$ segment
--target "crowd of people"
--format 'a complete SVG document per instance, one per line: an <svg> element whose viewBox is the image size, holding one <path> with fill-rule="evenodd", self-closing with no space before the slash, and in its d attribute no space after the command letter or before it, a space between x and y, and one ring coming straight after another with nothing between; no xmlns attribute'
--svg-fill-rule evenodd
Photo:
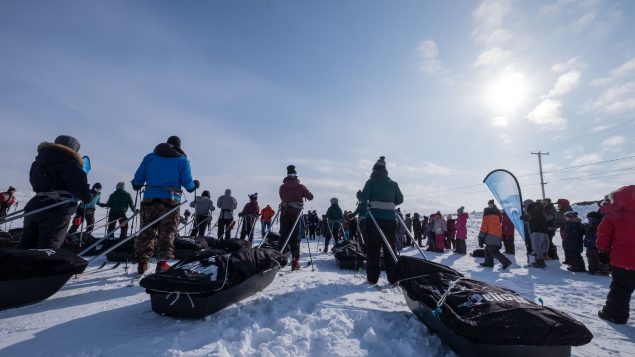
<svg viewBox="0 0 635 357"><path fill-rule="evenodd" d="M73 136L61 135L52 143L39 144L37 157L31 167L30 182L36 195L26 204L22 238L18 248L59 249L67 235L78 231L86 223L82 231L90 233L95 225L95 211L97 207L108 208L108 234L119 224L121 239L127 236L128 209L140 217L140 226L147 227L136 239L135 250L139 274L146 272L151 257L157 257L156 273L169 269L168 260L174 258L174 242L180 222L192 223L191 236L202 236L211 231L212 212L216 209L208 189L197 195L200 183L192 177L190 163L178 137L172 136L164 143L159 144L143 158L131 181L136 198L126 191L124 182L119 182L105 204L100 201L102 186L99 182L89 187L79 152L80 144ZM238 205L229 188L216 201L219 211L217 237L228 239L236 225L241 226L240 238L253 242L257 220L261 221L261 235L265 236L271 228L273 220L279 218L280 236L288 237L293 270L300 269L300 235L312 240L319 236L325 236L323 252L327 253L331 240L356 240L365 244L367 257L366 275L369 283L376 284L380 275L380 258L391 282L395 280L395 264L387 248L399 252L405 247L417 244L430 252L466 254L467 227L468 215L462 206L452 214L435 213L428 216L401 212L397 207L405 201L398 184L389 177L385 157L381 156L373 165L369 179L356 194L358 204L353 211L341 210L338 198L331 198L329 208L321 218L315 210L304 211L305 201L314 199L313 194L300 181L294 165L289 165L279 190L280 204L276 211L269 205L260 210L257 193L248 195L248 201L235 219L234 213ZM629 302L635 286L635 186L627 186L608 196L599 211L587 214L588 223L583 223L566 199L557 200L557 209L549 199L523 201L523 214L525 243L528 255L533 255L532 267L546 268L545 260L560 259L553 238L558 231L563 243L564 262L573 273L587 271L592 274L612 275L612 282L606 304L599 314L601 318L617 323L625 323L629 312ZM514 222L491 201L483 211L482 221L477 239L484 256L483 267L493 267L496 258L506 270L512 263L504 254L515 254ZM16 203L14 187L0 194L0 218ZM183 189L196 195L190 206L195 210L191 221L188 209L184 218L180 216L180 208L183 204ZM586 246L587 265L581 256Z"/></svg>

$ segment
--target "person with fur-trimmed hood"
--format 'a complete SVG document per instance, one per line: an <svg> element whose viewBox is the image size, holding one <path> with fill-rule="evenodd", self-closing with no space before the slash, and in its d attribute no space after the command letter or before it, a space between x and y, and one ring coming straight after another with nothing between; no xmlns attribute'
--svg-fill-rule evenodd
<svg viewBox="0 0 635 357"><path fill-rule="evenodd" d="M200 186L198 180L192 180L190 163L185 153L181 148L181 140L176 136L171 136L166 143L157 144L152 153L145 156L136 172L132 181L133 190L139 190L145 185L144 196L140 206L140 223L143 227L162 216L181 203L182 193L181 186L191 193ZM171 268L167 261L174 258L174 241L179 223L180 209L176 209L170 213L157 223L140 234L135 246L135 253L138 263L138 273L143 274L148 268L148 261L156 254L157 259L156 274ZM158 235L157 244L153 242Z"/></svg>
<svg viewBox="0 0 635 357"><path fill-rule="evenodd" d="M465 207L461 206L457 211L457 217L455 226L456 228L456 248L453 252L461 254L466 254L467 227L468 213L464 212Z"/></svg>
<svg viewBox="0 0 635 357"><path fill-rule="evenodd" d="M300 270L300 265L299 261L300 257L300 226L299 222L293 230L293 226L302 212L305 200L312 200L315 196L299 181L296 169L294 165L289 165L287 168L287 176L283 179L283 183L279 189L279 195L281 200L280 223L280 236L284 239L289 236L289 244L292 257L292 270Z"/></svg>
<svg viewBox="0 0 635 357"><path fill-rule="evenodd" d="M585 272L586 270L584 261L581 255L583 251L584 229L581 219L578 216L578 212L570 211L564 214L564 218L565 222L564 226L565 234L567 238L564 243L567 247L571 266L566 269L572 272Z"/></svg>
<svg viewBox="0 0 635 357"><path fill-rule="evenodd" d="M618 324L626 324L629 317L630 303L631 297L635 289L635 241L635 184L623 187L609 195L611 202L608 214L603 219L598 227L597 234L598 259L603 263L608 263L612 268L612 280L606 302L603 308L598 312L598 316L603 319Z"/></svg>
<svg viewBox="0 0 635 357"><path fill-rule="evenodd" d="M397 182L389 178L384 155L381 156L374 165L369 180L367 180L360 196L360 202L369 206L368 215L370 219L366 219L367 231L367 279L369 283L374 284L378 282L380 271L379 262L381 249L384 248L384 262L389 282L395 283L396 279L395 263L388 251L389 248L381 236L379 228L387 239L391 249L395 252L395 239L397 226L396 217L396 207L404 202L404 198Z"/></svg>
<svg viewBox="0 0 635 357"><path fill-rule="evenodd" d="M255 223L259 215L260 211L257 199L259 194L256 193L248 195L249 201L244 207L242 211L237 215L243 218L243 224L240 235L240 239L245 239L248 235L249 242L252 243L254 234L253 232L255 225Z"/></svg>
<svg viewBox="0 0 635 357"><path fill-rule="evenodd" d="M87 180L87 176L83 169L83 161L79 154L80 144L76 138L66 135L59 135L53 143L43 142L38 147L38 154L30 169L30 182L36 195L28 202L25 208L26 213L72 198L88 202L92 197ZM35 214L24 217L23 234L18 249L59 249L64 241L71 217L76 208L76 200Z"/></svg>
<svg viewBox="0 0 635 357"><path fill-rule="evenodd" d="M325 239L325 243L323 253L328 253L328 248L331 238L335 239L334 240L334 244L337 244L339 239L338 233L342 223L343 219L343 213L339 205L338 198L334 197L330 199L330 206L327 210L326 214L327 224L327 230ZM330 236L333 235L333 237Z"/></svg>
<svg viewBox="0 0 635 357"><path fill-rule="evenodd" d="M4 217L8 212L11 206L18 204L14 195L16 190L13 186L9 186L8 190L5 192L0 193L0 218Z"/></svg>
<svg viewBox="0 0 635 357"><path fill-rule="evenodd" d="M190 234L191 237L200 236L204 236L212 220L212 214L215 209L214 203L211 199L211 194L209 190L204 190L201 196L197 196L194 201L190 203L190 207L194 208L194 213L193 228Z"/></svg>
<svg viewBox="0 0 635 357"><path fill-rule="evenodd" d="M485 207L483 214L482 222L479 235L479 239L485 244L485 261L479 265L486 267L494 267L494 257L502 264L502 269L505 270L511 265L511 261L504 255L500 252L501 246L501 241L502 229L500 221L500 212L491 207Z"/></svg>

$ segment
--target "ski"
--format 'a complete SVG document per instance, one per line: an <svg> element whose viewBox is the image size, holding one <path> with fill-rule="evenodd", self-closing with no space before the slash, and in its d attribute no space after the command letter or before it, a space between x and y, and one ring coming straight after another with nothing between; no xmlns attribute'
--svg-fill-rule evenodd
<svg viewBox="0 0 635 357"><path fill-rule="evenodd" d="M119 267L121 263L122 262L117 262L112 266L108 268L104 269L104 268L108 262L109 261L106 261L100 265L97 269L82 273L84 274L82 275L89 275L105 271L112 270L113 270Z"/></svg>

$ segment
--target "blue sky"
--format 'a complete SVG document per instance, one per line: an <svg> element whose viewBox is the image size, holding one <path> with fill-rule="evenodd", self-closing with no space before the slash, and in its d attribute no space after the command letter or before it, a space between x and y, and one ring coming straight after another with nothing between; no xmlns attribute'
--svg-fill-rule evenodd
<svg viewBox="0 0 635 357"><path fill-rule="evenodd" d="M580 200L598 199L618 187L635 182L635 158L599 164L594 163L635 155L635 20L634 1L491 1L235 1L231 2L165 1L4 1L0 3L0 118L4 135L0 149L3 159L0 189L10 184L28 189L28 171L38 144L63 133L76 136L93 162L90 182L101 181L109 193L118 181L129 182L142 157L170 135L180 135L196 176L215 197L231 187L242 206L250 193L259 192L261 205L278 202L277 189L289 163L296 164L301 179L317 196L308 207L324 211L331 196L339 197L345 208L354 209L355 191L363 186L377 157L386 155L390 176L403 187L406 211L453 211L460 205L479 210L490 197L482 180L491 169L504 168L518 174L525 197L538 197L537 159L529 153L540 150L551 152L543 161L547 173L547 197Z"/></svg>

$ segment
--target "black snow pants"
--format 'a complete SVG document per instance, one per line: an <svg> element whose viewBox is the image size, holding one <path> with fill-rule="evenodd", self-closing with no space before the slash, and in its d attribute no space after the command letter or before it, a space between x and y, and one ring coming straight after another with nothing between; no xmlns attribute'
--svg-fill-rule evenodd
<svg viewBox="0 0 635 357"><path fill-rule="evenodd" d="M604 312L610 316L614 320L621 323L625 323L629 319L630 301L631 297L635 289L635 270L628 270L616 267L612 267L612 280L604 309Z"/></svg>
<svg viewBox="0 0 635 357"><path fill-rule="evenodd" d="M280 217L280 229L281 245L286 240L298 216L286 216L284 215ZM290 248L291 254L294 259L300 257L300 248L299 229L300 224L298 223L292 233L288 244Z"/></svg>
<svg viewBox="0 0 635 357"><path fill-rule="evenodd" d="M24 218L23 231L22 238L17 249L59 249L63 243L67 233L67 231L72 215L63 210L48 210Z"/></svg>
<svg viewBox="0 0 635 357"><path fill-rule="evenodd" d="M367 280L373 284L377 284L380 274L380 268L379 264L380 256L380 251L383 247L384 253L384 263L389 281L393 283L396 263L393 260L391 255L372 218L366 220L366 228L367 236L366 240L367 248ZM388 241L393 251L395 251L395 240L397 225L396 220L385 220L379 219L377 222Z"/></svg>

